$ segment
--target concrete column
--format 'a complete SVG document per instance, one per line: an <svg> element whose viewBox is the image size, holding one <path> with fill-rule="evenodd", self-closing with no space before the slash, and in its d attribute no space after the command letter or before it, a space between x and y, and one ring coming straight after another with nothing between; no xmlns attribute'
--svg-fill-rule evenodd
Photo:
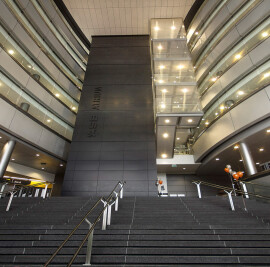
<svg viewBox="0 0 270 267"><path fill-rule="evenodd" d="M244 142L240 142L240 149L239 147L240 152L245 168L246 171L248 176L252 175L256 173L257 173L257 171L256 166L254 162L251 154L248 147Z"/></svg>
<svg viewBox="0 0 270 267"><path fill-rule="evenodd" d="M16 143L14 140L10 140L5 144L1 154L0 165L0 178L4 178L3 177L8 165L13 151Z"/></svg>

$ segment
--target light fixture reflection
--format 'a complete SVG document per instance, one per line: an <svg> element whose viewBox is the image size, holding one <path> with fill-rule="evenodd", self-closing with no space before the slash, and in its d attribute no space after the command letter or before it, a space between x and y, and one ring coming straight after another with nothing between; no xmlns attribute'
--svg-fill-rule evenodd
<svg viewBox="0 0 270 267"><path fill-rule="evenodd" d="M171 120L167 119L166 118L165 123L170 123L170 121Z"/></svg>
<svg viewBox="0 0 270 267"><path fill-rule="evenodd" d="M167 158L167 154L162 154L161 157L163 158Z"/></svg>
<svg viewBox="0 0 270 267"><path fill-rule="evenodd" d="M182 65L178 65L177 68L179 69L183 69L185 67Z"/></svg>
<svg viewBox="0 0 270 267"><path fill-rule="evenodd" d="M270 77L270 73L265 73L264 76L264 78L266 78Z"/></svg>
<svg viewBox="0 0 270 267"><path fill-rule="evenodd" d="M187 90L189 89L186 88L182 89L183 94L184 93L187 93L189 91Z"/></svg>
<svg viewBox="0 0 270 267"><path fill-rule="evenodd" d="M162 50L163 48L161 44L159 44L158 48L157 46L158 50Z"/></svg>
<svg viewBox="0 0 270 267"><path fill-rule="evenodd" d="M194 121L191 119L186 120L189 122L187 123L192 123Z"/></svg>
<svg viewBox="0 0 270 267"><path fill-rule="evenodd" d="M267 32L263 32L262 35L262 37L267 37L268 35L268 33Z"/></svg>
<svg viewBox="0 0 270 267"><path fill-rule="evenodd" d="M8 50L8 53L12 55L14 54L14 50Z"/></svg>
<svg viewBox="0 0 270 267"><path fill-rule="evenodd" d="M241 54L237 54L236 56L235 54L235 59L237 60L241 58Z"/></svg>

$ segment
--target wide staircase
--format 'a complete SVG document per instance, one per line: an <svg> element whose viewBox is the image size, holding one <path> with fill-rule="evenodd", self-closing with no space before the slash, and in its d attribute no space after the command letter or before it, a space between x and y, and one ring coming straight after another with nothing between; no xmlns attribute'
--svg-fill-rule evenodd
<svg viewBox="0 0 270 267"><path fill-rule="evenodd" d="M101 220L95 228L91 261L92 266L226 266L240 265L245 266L270 266L270 232L269 223L270 219L269 204L246 199L247 212L243 210L243 203L241 197L234 198L236 210L231 212L228 197L217 197L193 198L169 198L125 197L119 201L119 211L113 211L111 224L105 231L101 230ZM0 199L1 216L0 237L0 266L43 266L52 254L89 209L93 206L98 198L53 197L48 199L26 198L14 198L10 212L4 212L8 199ZM88 223L83 223L49 266L66 266L76 249L89 229ZM85 261L86 248L85 244L72 266L82 266ZM104 206L100 205L88 219L93 222Z"/></svg>

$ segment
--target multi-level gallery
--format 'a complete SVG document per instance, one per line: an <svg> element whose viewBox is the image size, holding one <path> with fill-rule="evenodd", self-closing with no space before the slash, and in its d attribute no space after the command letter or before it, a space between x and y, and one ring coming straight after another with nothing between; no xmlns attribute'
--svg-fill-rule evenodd
<svg viewBox="0 0 270 267"><path fill-rule="evenodd" d="M270 0L0 0L0 266L178 266L270 266L270 60Z"/></svg>

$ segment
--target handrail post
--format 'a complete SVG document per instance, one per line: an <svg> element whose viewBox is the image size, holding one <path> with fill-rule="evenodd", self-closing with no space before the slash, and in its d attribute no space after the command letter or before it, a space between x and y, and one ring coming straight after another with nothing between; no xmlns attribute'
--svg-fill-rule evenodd
<svg viewBox="0 0 270 267"><path fill-rule="evenodd" d="M8 204L6 210L7 211L9 211L11 205L14 195L16 192L11 192L11 193Z"/></svg>
<svg viewBox="0 0 270 267"><path fill-rule="evenodd" d="M233 191L227 192L229 191L224 190L228 195L229 201L231 206L231 210L234 211L235 211L233 200L231 195Z"/></svg>
<svg viewBox="0 0 270 267"><path fill-rule="evenodd" d="M48 185L48 184L46 184L45 188L43 190L43 197L45 200L47 191Z"/></svg>
<svg viewBox="0 0 270 267"><path fill-rule="evenodd" d="M89 236L88 239L87 247L86 258L85 264L82 265L86 266L91 266L91 262L90 264L91 259L92 249L93 239L94 229ZM85 220L89 225L89 230L91 229L92 225L90 221L86 219Z"/></svg>
<svg viewBox="0 0 270 267"><path fill-rule="evenodd" d="M121 187L120 194L120 199L124 198L123 197L123 188L124 184L122 183L120 183Z"/></svg>
<svg viewBox="0 0 270 267"><path fill-rule="evenodd" d="M4 189L8 183L4 183L1 188L0 195L0 197L1 199L4 191Z"/></svg>
<svg viewBox="0 0 270 267"><path fill-rule="evenodd" d="M118 211L118 206L119 202L118 197L118 192L117 194L114 190L115 197L116 195L115 204L115 211Z"/></svg>
<svg viewBox="0 0 270 267"><path fill-rule="evenodd" d="M242 186L244 192L245 198L249 198L249 197L246 185L244 182L240 182L240 183Z"/></svg>
<svg viewBox="0 0 270 267"><path fill-rule="evenodd" d="M198 197L201 198L201 193L200 186L201 182L198 183L194 182L196 184L198 193Z"/></svg>
<svg viewBox="0 0 270 267"><path fill-rule="evenodd" d="M108 209L108 205L106 208L107 202L103 200L102 201L104 205L104 207L106 207L104 211L103 212L102 228L102 230L106 230L107 221Z"/></svg>
<svg viewBox="0 0 270 267"><path fill-rule="evenodd" d="M107 225L110 225L111 223L111 206L113 205L108 205L108 210L107 221Z"/></svg>

